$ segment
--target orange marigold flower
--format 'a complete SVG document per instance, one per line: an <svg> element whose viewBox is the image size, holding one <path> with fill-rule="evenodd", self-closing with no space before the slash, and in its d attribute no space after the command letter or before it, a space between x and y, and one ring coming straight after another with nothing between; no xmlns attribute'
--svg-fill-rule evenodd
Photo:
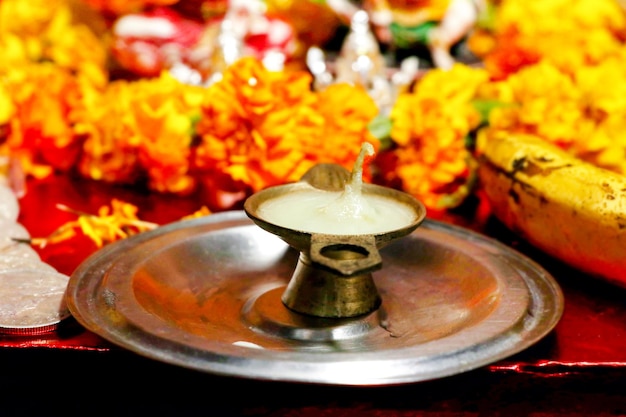
<svg viewBox="0 0 626 417"><path fill-rule="evenodd" d="M119 81L110 84L102 95L96 98L89 112L84 113L77 127L77 131L84 139L83 147L80 160L77 167L80 174L86 178L108 182L126 184L136 182L141 176L137 152L138 147L136 121L132 116L132 96L135 92L129 82Z"/></svg>
<svg viewBox="0 0 626 417"><path fill-rule="evenodd" d="M194 122L199 116L200 103L205 92L203 88L180 83L167 73L163 73L161 77L133 82L119 81L111 83L91 112L85 114L79 129L85 140L79 168L82 174L89 178L111 182L134 183L145 178L150 189L160 192L168 192L180 194L189 193L195 189L196 184L190 169L191 144L194 138Z"/></svg>
<svg viewBox="0 0 626 417"><path fill-rule="evenodd" d="M521 38L517 36L501 36L498 40L496 46L483 59L483 64L490 73L492 79L497 81L505 79L511 74L513 74L525 67L536 63L541 60L541 56L540 52L536 50L536 42L531 42L526 38Z"/></svg>
<svg viewBox="0 0 626 417"><path fill-rule="evenodd" d="M106 51L102 40L97 38L86 25L77 22L67 1L61 0L24 2L17 0L5 0L0 5L0 92L4 96L0 101L0 127L4 141L2 152L14 154L21 162L26 173L40 178L56 170L67 171L73 167L80 151L80 142L74 129L78 116L86 107L88 98L98 94L107 83L106 64ZM6 114L10 114L10 119L5 119Z"/></svg>
<svg viewBox="0 0 626 417"><path fill-rule="evenodd" d="M324 162L328 161L340 164L350 170L354 163L360 151L362 143L366 142L371 143L377 152L380 147L380 143L371 133L368 126L377 115L379 110L375 102L362 87L341 83L331 85L320 93L315 107L325 120L322 136L313 136L305 137L305 148L311 150L313 160ZM371 177L371 172L366 168L363 173L365 178Z"/></svg>
<svg viewBox="0 0 626 417"><path fill-rule="evenodd" d="M356 155L363 141L371 138L366 126L376 113L374 104L364 92L352 86L337 86L319 95L311 90L311 75L306 72L270 72L255 58L243 58L235 63L225 72L222 80L208 88L203 107L203 114L197 125L197 131L202 139L196 151L195 164L204 174L224 178L224 183L240 183L242 188L257 191L268 186L299 180L310 167L321 161L346 163L347 148L351 142L354 146L351 156Z"/></svg>
<svg viewBox="0 0 626 417"><path fill-rule="evenodd" d="M26 165L32 166L43 164L62 171L67 171L73 167L80 151L80 144L77 140L74 125L76 121L76 114L84 105L82 99L90 84L81 84L75 76L66 70L50 63L41 64L24 64L3 75L2 80L4 88L12 100L14 112L10 122L9 134L5 144L9 151L20 154Z"/></svg>
<svg viewBox="0 0 626 417"><path fill-rule="evenodd" d="M195 165L208 175L224 176L255 190L293 179L294 168L305 158L299 144L298 132L305 126L297 122L303 118L305 112L300 111L300 102L314 99L309 87L310 77L304 73L299 73L297 78L292 74L288 80L285 73L267 71L257 59L245 58L236 62L225 72L221 81L210 86L206 95L202 110L202 116L197 125L197 131L201 141L196 150Z"/></svg>
<svg viewBox="0 0 626 417"><path fill-rule="evenodd" d="M412 92L400 95L390 114L392 124L391 136L397 147L391 150L392 157L384 155L383 160L393 162L382 167L382 174L386 181L392 184L399 180L402 189L422 200L427 207L435 209L443 209L459 204L468 191L472 164L471 157L465 142L469 133L478 127L481 120L480 115L470 102L478 93L479 88L488 81L488 75L484 70L471 68L457 63L450 71L434 70L423 77ZM449 198L454 194L459 198Z"/></svg>
<svg viewBox="0 0 626 417"><path fill-rule="evenodd" d="M205 89L197 86L182 84L166 73L157 79L139 82L134 85L133 103L130 110L136 121L136 133L139 146L139 161L148 178L148 186L155 191L182 194L192 192L196 186L195 180L190 172L190 163L191 147L195 132L194 122L199 118L200 106Z"/></svg>

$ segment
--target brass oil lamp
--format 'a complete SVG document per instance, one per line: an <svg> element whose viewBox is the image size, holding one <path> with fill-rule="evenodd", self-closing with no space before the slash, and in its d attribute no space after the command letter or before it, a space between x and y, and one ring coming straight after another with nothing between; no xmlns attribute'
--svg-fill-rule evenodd
<svg viewBox="0 0 626 417"><path fill-rule="evenodd" d="M413 232L426 217L425 205L411 196L398 190L362 182L362 164L366 152L373 152L365 143L351 173L341 166L333 164L321 164L314 167L298 182L269 188L254 194L245 201L244 211L258 226L279 237L300 253L297 265L288 285L281 298L284 305L293 311L315 317L334 318L346 318L360 316L376 310L381 305L381 299L371 273L383 267L379 250L390 242ZM358 223L352 233L329 233L333 228L314 230L309 227L302 228L287 225L282 219L268 218L262 209L267 202L274 202L276 207L280 206L284 197L298 198L301 193L310 197L316 193L322 196L329 193L339 196L336 201L328 204L342 204L337 202L348 193L356 193L356 211L371 197L386 200L388 204L402 207L408 214L404 222L387 227L382 226L370 232L364 225L362 234ZM358 216L347 221L362 221ZM385 216L385 212L378 212L373 215ZM348 205L342 210L353 208Z"/></svg>

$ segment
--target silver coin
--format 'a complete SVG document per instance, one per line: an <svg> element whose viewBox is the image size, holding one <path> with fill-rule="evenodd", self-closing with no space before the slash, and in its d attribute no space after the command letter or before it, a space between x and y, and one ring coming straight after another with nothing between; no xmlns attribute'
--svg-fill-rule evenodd
<svg viewBox="0 0 626 417"><path fill-rule="evenodd" d="M67 275L53 271L46 271L38 269L23 269L19 270L9 270L0 272L0 327L3 329L28 331L40 327L49 327L58 323L69 315L64 296L69 279Z"/></svg>
<svg viewBox="0 0 626 417"><path fill-rule="evenodd" d="M18 200L15 194L11 188L7 184L0 183L0 219L5 219L15 221L18 219L20 209Z"/></svg>
<svg viewBox="0 0 626 417"><path fill-rule="evenodd" d="M29 244L22 242L30 240L30 234L26 228L22 225L13 220L0 218L0 250L11 247L20 246L29 246Z"/></svg>
<svg viewBox="0 0 626 417"><path fill-rule="evenodd" d="M56 272L57 270L51 265L42 261L36 252L31 248L25 247L19 253L10 253L6 254L0 251L0 272L24 269L29 269L47 271ZM31 256L33 252L35 252L35 256Z"/></svg>

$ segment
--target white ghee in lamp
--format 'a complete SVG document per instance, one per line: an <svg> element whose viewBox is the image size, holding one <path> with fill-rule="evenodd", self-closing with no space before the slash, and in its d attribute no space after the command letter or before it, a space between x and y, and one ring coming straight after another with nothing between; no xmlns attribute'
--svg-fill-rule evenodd
<svg viewBox="0 0 626 417"><path fill-rule="evenodd" d="M378 194L365 194L361 193L362 179L362 173L361 169L364 152L373 153L373 148L371 144L365 143L362 149L352 174L350 182L346 183L344 191L328 191L315 188L295 191L268 200L259 205L257 212L258 216L266 221L285 228L311 233L343 235L380 234L407 227L416 221L417 214L412 206Z"/></svg>

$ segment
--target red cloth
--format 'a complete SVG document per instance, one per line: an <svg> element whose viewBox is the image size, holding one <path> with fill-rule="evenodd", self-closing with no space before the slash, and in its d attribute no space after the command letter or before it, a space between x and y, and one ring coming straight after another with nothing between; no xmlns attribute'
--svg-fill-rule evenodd
<svg viewBox="0 0 626 417"><path fill-rule="evenodd" d="M566 374L580 368L626 368L626 290L573 270L528 246L493 220L483 225L482 220L475 217L476 212L445 216L442 220L479 230L506 243L529 256L549 271L561 286L565 296L565 307L563 317L552 333L536 345L513 357L490 365L488 369L499 372L533 373L550 376ZM73 179L64 176L29 182L26 194L21 200L20 221L34 237L46 236L63 223L76 219L74 215L56 209L56 204L60 203L77 210L94 213L103 205L108 205L113 197L135 204L139 209L138 215L141 219L161 224L176 221L200 208L203 202L195 196L183 198L176 197L176 204L171 204L172 196L148 194L126 188ZM0 348L40 348L108 351L114 349L120 349L82 327L70 318L55 331L37 336L0 336ZM97 249L89 240L83 237L52 245L40 250L42 259L68 275L89 255Z"/></svg>

